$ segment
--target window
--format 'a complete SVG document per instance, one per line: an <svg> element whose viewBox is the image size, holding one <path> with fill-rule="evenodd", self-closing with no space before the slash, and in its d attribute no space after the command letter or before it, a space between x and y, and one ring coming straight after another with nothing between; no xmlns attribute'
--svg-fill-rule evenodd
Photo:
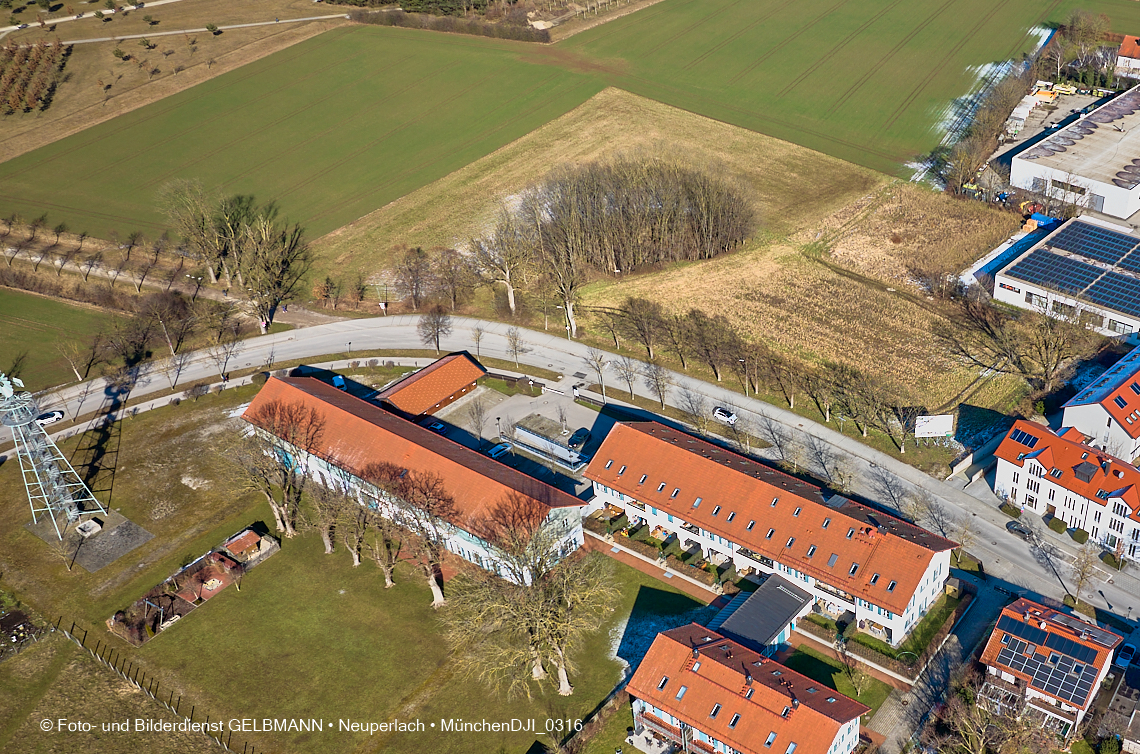
<svg viewBox="0 0 1140 754"><path fill-rule="evenodd" d="M700 671L699 670L701 666L701 662L699 661L695 661L690 669L694 672Z"/></svg>
<svg viewBox="0 0 1140 754"><path fill-rule="evenodd" d="M1123 397L1118 396L1114 398L1114 402L1119 408L1123 409L1126 407L1127 403Z"/></svg>
<svg viewBox="0 0 1140 754"><path fill-rule="evenodd" d="M815 687L809 687L806 692L812 694L817 693L818 689Z"/></svg>
<svg viewBox="0 0 1140 754"><path fill-rule="evenodd" d="M802 509L798 507L794 510L793 515L794 517L798 517Z"/></svg>
<svg viewBox="0 0 1140 754"><path fill-rule="evenodd" d="M657 688L659 690L663 690L667 684L669 679L668 676L663 676Z"/></svg>
<svg viewBox="0 0 1140 754"><path fill-rule="evenodd" d="M732 522L735 517L735 512L731 512L727 518L726 521L728 522Z"/></svg>
<svg viewBox="0 0 1140 754"><path fill-rule="evenodd" d="M822 529L827 529L831 521L831 519L829 518L825 518L822 524Z"/></svg>
<svg viewBox="0 0 1140 754"><path fill-rule="evenodd" d="M1044 309L1047 304L1047 298L1038 294L1028 291L1025 293L1025 303L1029 304L1034 307L1040 309Z"/></svg>
<svg viewBox="0 0 1140 754"><path fill-rule="evenodd" d="M647 474L643 474L640 479L638 484L642 484L646 481L647 477Z"/></svg>
<svg viewBox="0 0 1140 754"><path fill-rule="evenodd" d="M1140 385L1136 382L1132 382L1130 385L1131 390L1136 394L1140 396Z"/></svg>
<svg viewBox="0 0 1140 754"><path fill-rule="evenodd" d="M694 502L692 507L695 508L699 507L699 506L703 500L703 498L699 497L697 497Z"/></svg>
<svg viewBox="0 0 1140 754"><path fill-rule="evenodd" d="M837 561L838 555L834 552L830 557L828 563L828 567L834 567Z"/></svg>
<svg viewBox="0 0 1140 754"><path fill-rule="evenodd" d="M1108 329L1121 334L1127 334L1133 332L1130 326L1124 323L1110 319L1108 323Z"/></svg>
<svg viewBox="0 0 1140 754"><path fill-rule="evenodd" d="M791 709L789 706L785 706L781 714L782 717L787 718L790 713Z"/></svg>
<svg viewBox="0 0 1140 754"><path fill-rule="evenodd" d="M771 507L775 507L777 505L778 501L778 497L772 499Z"/></svg>
<svg viewBox="0 0 1140 754"><path fill-rule="evenodd" d="M687 686L681 685L674 699L681 700L685 694L687 690Z"/></svg>
<svg viewBox="0 0 1140 754"><path fill-rule="evenodd" d="M666 485L663 481L662 483L660 483L657 489L658 492L662 492L665 489Z"/></svg>
<svg viewBox="0 0 1140 754"><path fill-rule="evenodd" d="M870 585L875 585L879 579L880 575L879 573L874 573L870 581Z"/></svg>
<svg viewBox="0 0 1140 754"><path fill-rule="evenodd" d="M609 459L611 460L608 460L605 466L605 470L611 468L614 462L613 459Z"/></svg>
<svg viewBox="0 0 1140 754"><path fill-rule="evenodd" d="M850 527L846 535L846 539L851 539L855 531L855 529Z"/></svg>
<svg viewBox="0 0 1140 754"><path fill-rule="evenodd" d="M795 537L790 537L787 542L785 546L785 547L789 548L793 545L795 541Z"/></svg>
<svg viewBox="0 0 1140 754"><path fill-rule="evenodd" d="M887 591L889 592L893 592L897 584L897 582L893 580L888 584Z"/></svg>
<svg viewBox="0 0 1140 754"><path fill-rule="evenodd" d="M849 571L849 575L855 575L858 569L859 565L858 563L853 563L850 568Z"/></svg>
<svg viewBox="0 0 1140 754"><path fill-rule="evenodd" d="M709 716L711 718L716 718L722 708L722 704L716 703L718 704L714 704Z"/></svg>
<svg viewBox="0 0 1140 754"><path fill-rule="evenodd" d="M796 742L789 743L789 745L785 753L786 754L793 754L797 746Z"/></svg>
<svg viewBox="0 0 1140 754"><path fill-rule="evenodd" d="M619 476L623 475L627 468L627 467L628 466L625 465L621 466L618 472L618 476Z"/></svg>
<svg viewBox="0 0 1140 754"><path fill-rule="evenodd" d="M767 535L766 534L766 539L771 539L774 534L774 529L769 529Z"/></svg>
<svg viewBox="0 0 1140 754"><path fill-rule="evenodd" d="M740 719L740 714L734 714L729 724L729 729L735 728Z"/></svg>
<svg viewBox="0 0 1140 754"><path fill-rule="evenodd" d="M750 520L746 528L749 532L753 529L756 522L754 520Z"/></svg>
<svg viewBox="0 0 1140 754"><path fill-rule="evenodd" d="M751 699L754 693L755 688L748 688L748 689L745 695L747 699Z"/></svg>
<svg viewBox="0 0 1140 754"><path fill-rule="evenodd" d="M1015 471L1012 476L1012 482L1015 484L1019 483L1019 474Z"/></svg>
<svg viewBox="0 0 1140 754"><path fill-rule="evenodd" d="M721 505L716 505L718 506L715 506L712 512L712 516L717 516L720 510L721 510Z"/></svg>
<svg viewBox="0 0 1140 754"><path fill-rule="evenodd" d="M817 549L815 545L811 545L808 550L806 554L808 558L811 558L814 554L816 550Z"/></svg>
<svg viewBox="0 0 1140 754"><path fill-rule="evenodd" d="M677 497L680 491L680 489L679 488L675 488L671 495L671 499Z"/></svg>
<svg viewBox="0 0 1140 754"><path fill-rule="evenodd" d="M836 698L834 697L828 697L826 701L829 703L834 703L836 702Z"/></svg>
<svg viewBox="0 0 1140 754"><path fill-rule="evenodd" d="M767 737L764 744L765 747L771 747L775 740L777 735L775 731L772 731Z"/></svg>

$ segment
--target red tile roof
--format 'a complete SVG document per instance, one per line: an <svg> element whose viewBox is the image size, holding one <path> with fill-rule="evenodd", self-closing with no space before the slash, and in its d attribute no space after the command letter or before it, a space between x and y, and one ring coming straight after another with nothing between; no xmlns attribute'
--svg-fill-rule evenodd
<svg viewBox="0 0 1140 754"><path fill-rule="evenodd" d="M234 554L241 554L248 550L255 548L259 545L261 538L254 530L246 530L224 543L224 547Z"/></svg>
<svg viewBox="0 0 1140 754"><path fill-rule="evenodd" d="M1119 635L1069 614L1046 607L1025 598L1021 598L1004 608L998 622L999 627L993 631L981 656L982 664L999 668L1029 684L1033 677L1023 670L1019 670L998 661L998 656L1009 640L1002 637L1023 638L1024 631L1016 631L1000 628L1003 618L1009 617L1018 624L1069 640L1081 646L1092 649L1095 653L1094 658L1083 663L1095 667L1098 671L1104 669L1115 649L1123 640ZM1040 642L1029 646L1041 662L1048 662L1048 655L1055 649ZM1069 704L1073 703L1034 685L1034 690ZM1094 687L1084 702L1074 705L1085 709L1096 696ZM1072 656L1072 651L1055 650L1061 654Z"/></svg>
<svg viewBox="0 0 1140 754"><path fill-rule="evenodd" d="M740 751L751 753L785 751L795 741L797 754L825 754L842 726L867 712L870 708L708 629L695 623L658 634L627 687L628 692ZM770 747L764 748L763 743L773 731L777 735ZM675 698L682 685L688 688L681 700ZM722 705L715 719L709 715L717 704ZM737 713L740 717L734 728L730 726ZM693 657L693 647L698 648L698 657ZM745 695L752 689L751 699Z"/></svg>
<svg viewBox="0 0 1140 754"><path fill-rule="evenodd" d="M826 499L823 490L767 466L684 433L653 422L616 423L584 473L586 477L768 557L896 613L903 614L934 555L958 546L953 542L877 510L840 497ZM827 565L833 553L837 556L835 565ZM747 528L750 521L756 521L752 531Z"/></svg>
<svg viewBox="0 0 1140 754"><path fill-rule="evenodd" d="M1125 57L1136 59L1140 57L1140 37L1125 35L1118 52L1118 56Z"/></svg>
<svg viewBox="0 0 1140 754"><path fill-rule="evenodd" d="M1067 431L1064 438L1054 434L1048 427L1021 419L1014 424L995 452L995 457L1023 467L1030 458L1045 467L1048 480L1091 500L1099 500L1106 504L1110 499L1119 498L1131 509L1130 519L1140 522L1140 471L1135 466L1076 440L1085 436ZM1032 448L1014 437L1029 438L1035 441Z"/></svg>
<svg viewBox="0 0 1140 754"><path fill-rule="evenodd" d="M419 370L377 394L376 399L387 402L396 408L413 416L429 413L452 395L473 384L487 372L474 358L463 352L448 355Z"/></svg>
<svg viewBox="0 0 1140 754"><path fill-rule="evenodd" d="M371 463L386 462L417 473L434 473L441 477L444 485L454 498L459 519L451 522L463 528L512 495L521 494L549 507L572 507L585 505L583 501L494 460L314 378L271 378L261 389L244 414L246 419L257 414L259 407L276 400L286 405L299 403L318 412L325 422L317 454L345 468L359 469Z"/></svg>

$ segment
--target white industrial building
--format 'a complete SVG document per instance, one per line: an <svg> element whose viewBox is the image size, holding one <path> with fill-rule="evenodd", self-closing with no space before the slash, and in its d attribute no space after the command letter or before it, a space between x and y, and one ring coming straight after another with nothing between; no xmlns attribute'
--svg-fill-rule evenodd
<svg viewBox="0 0 1140 754"><path fill-rule="evenodd" d="M1109 222L1086 216L1069 220L995 273L994 298L1005 303L1054 315L1078 317L1087 326L1107 336L1128 336L1140 331L1140 232Z"/></svg>
<svg viewBox="0 0 1140 754"><path fill-rule="evenodd" d="M1140 211L1140 114L1140 85L1117 97L1013 158L1011 170L1012 186L1049 196L1060 201L1122 219L1129 218Z"/></svg>
<svg viewBox="0 0 1140 754"><path fill-rule="evenodd" d="M1140 348L1138 346L1064 405L1063 426L1075 428L1088 437L1090 444L1124 460L1135 461L1140 454Z"/></svg>

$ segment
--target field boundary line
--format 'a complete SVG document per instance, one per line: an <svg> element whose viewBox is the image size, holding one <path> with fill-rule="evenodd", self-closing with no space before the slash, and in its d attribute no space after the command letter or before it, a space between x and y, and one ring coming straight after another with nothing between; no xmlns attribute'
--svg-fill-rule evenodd
<svg viewBox="0 0 1140 754"><path fill-rule="evenodd" d="M204 28L196 28L141 34L64 41L62 44L69 45L106 42L111 41L115 42L125 40L167 36L182 35L193 33L210 33L210 29ZM348 19L348 14L334 14L330 15L278 20L274 22L260 22L230 25L217 27L219 31L266 26L276 26L285 24L334 19ZM20 45L29 47L32 45Z"/></svg>
<svg viewBox="0 0 1140 754"><path fill-rule="evenodd" d="M612 23L628 17L636 16L641 20L648 18L653 18L669 10L669 6L663 7L660 1L639 10L645 11L652 7L657 7L653 13L638 16L638 12L628 13L622 16L615 17L608 22L591 28L599 28L599 26L611 26ZM606 38L622 30L619 28L610 28L604 33L600 33L589 39L581 43L583 44L589 44ZM547 45L551 47L559 45L568 40L592 30L593 29L584 29ZM567 47L572 46L568 44Z"/></svg>

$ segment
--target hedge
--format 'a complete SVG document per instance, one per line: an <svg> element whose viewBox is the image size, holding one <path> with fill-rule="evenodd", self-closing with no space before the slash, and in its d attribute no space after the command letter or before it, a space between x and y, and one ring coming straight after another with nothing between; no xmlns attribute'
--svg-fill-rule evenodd
<svg viewBox="0 0 1140 754"><path fill-rule="evenodd" d="M1089 539L1089 533L1082 529L1078 528L1071 532L1071 538L1079 544L1084 544Z"/></svg>
<svg viewBox="0 0 1140 754"><path fill-rule="evenodd" d="M608 533L606 523L598 519L589 517L584 519L583 520L583 527L592 532L599 535L604 535Z"/></svg>
<svg viewBox="0 0 1140 754"><path fill-rule="evenodd" d="M260 385L264 385L268 380L270 376L268 372L258 372L252 376L251 380L253 384Z"/></svg>
<svg viewBox="0 0 1140 754"><path fill-rule="evenodd" d="M1063 520L1056 517L1053 517L1048 524L1049 528L1058 533L1065 533L1067 528Z"/></svg>
<svg viewBox="0 0 1140 754"><path fill-rule="evenodd" d="M548 43L552 40L548 30L540 30L528 25L522 26L503 23L495 23L474 19L463 19L450 16L437 16L415 13L407 13L401 10L371 12L355 11L349 14L351 20L359 23L412 28L530 42Z"/></svg>
<svg viewBox="0 0 1140 754"><path fill-rule="evenodd" d="M629 520L626 514L623 513L615 519L610 519L606 526L608 532L612 534L625 528L629 525Z"/></svg>
<svg viewBox="0 0 1140 754"><path fill-rule="evenodd" d="M644 556L655 560L659 558L660 552L657 547L641 541L630 538L625 538L621 544L625 547Z"/></svg>
<svg viewBox="0 0 1140 754"><path fill-rule="evenodd" d="M1002 503L1000 506L1000 510L1007 515L1015 519L1019 519L1021 516L1021 511L1019 508L1008 503Z"/></svg>
<svg viewBox="0 0 1140 754"><path fill-rule="evenodd" d="M704 570L687 564L682 561L676 556L670 555L666 559L667 565L670 569L694 579L711 587L716 583L716 577Z"/></svg>

